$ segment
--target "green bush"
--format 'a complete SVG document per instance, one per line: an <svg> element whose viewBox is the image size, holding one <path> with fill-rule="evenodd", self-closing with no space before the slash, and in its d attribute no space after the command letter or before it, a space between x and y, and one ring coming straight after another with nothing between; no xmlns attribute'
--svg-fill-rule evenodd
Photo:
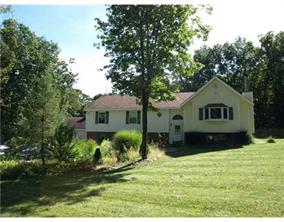
<svg viewBox="0 0 284 222"><path fill-rule="evenodd" d="M78 141L74 141L74 149L73 147L74 155L74 159L73 161L77 163L87 164L91 164L93 160L93 156L95 152L97 145L97 143L93 140L76 140Z"/></svg>
<svg viewBox="0 0 284 222"><path fill-rule="evenodd" d="M129 159L128 155L128 151L131 149L134 149L132 150L137 151L142 141L142 136L140 132L134 131L120 131L116 133L115 134L113 138L113 146L116 152L116 154L118 161L125 161Z"/></svg>
<svg viewBox="0 0 284 222"><path fill-rule="evenodd" d="M275 139L271 136L269 136L267 140L267 143L275 143Z"/></svg>
<svg viewBox="0 0 284 222"><path fill-rule="evenodd" d="M253 137L245 131L241 131L243 132L240 132L238 138L239 136L239 140L240 144L244 144L247 145L253 143Z"/></svg>
<svg viewBox="0 0 284 222"><path fill-rule="evenodd" d="M51 152L54 158L56 158L59 162L64 161L71 161L74 157L73 147L76 144L72 143L74 132L74 128L64 124L62 124L56 129L54 137L52 140Z"/></svg>
<svg viewBox="0 0 284 222"><path fill-rule="evenodd" d="M100 147L100 152L101 150L102 157L112 157L113 153L113 145L111 141L107 140L103 140L99 147Z"/></svg>
<svg viewBox="0 0 284 222"><path fill-rule="evenodd" d="M123 150L124 148L128 149L132 148L136 150L138 150L139 147L142 141L142 135L140 132L134 131L120 131L116 133L115 134L113 138L113 144L115 149L118 150Z"/></svg>
<svg viewBox="0 0 284 222"><path fill-rule="evenodd" d="M0 164L0 173L1 179L16 179L22 177L32 176L39 175L44 175L47 173L47 169L48 169L47 165L43 165L39 162L27 162L16 160L9 160L5 161L1 161Z"/></svg>

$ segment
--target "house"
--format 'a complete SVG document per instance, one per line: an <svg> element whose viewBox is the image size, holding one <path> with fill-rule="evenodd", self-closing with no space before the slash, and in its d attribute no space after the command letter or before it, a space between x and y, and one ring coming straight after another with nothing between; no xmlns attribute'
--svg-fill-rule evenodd
<svg viewBox="0 0 284 222"><path fill-rule="evenodd" d="M156 111L148 111L148 138L155 138L161 136L171 144L178 142L184 142L189 134L195 132L207 134L235 134L244 131L250 134L254 133L254 120L253 97L252 92L239 93L217 77L213 77L211 80L196 92L191 92L177 93L175 101L161 102L153 102L152 104L156 109ZM97 140L104 138L111 138L114 133L120 130L142 130L141 117L141 106L136 103L136 98L132 96L111 95L107 95L92 101L85 107L86 115L86 137Z"/></svg>
<svg viewBox="0 0 284 222"><path fill-rule="evenodd" d="M68 120L68 125L74 127L74 139L85 139L87 138L86 134L86 130L85 125L86 121L84 117L73 117Z"/></svg>

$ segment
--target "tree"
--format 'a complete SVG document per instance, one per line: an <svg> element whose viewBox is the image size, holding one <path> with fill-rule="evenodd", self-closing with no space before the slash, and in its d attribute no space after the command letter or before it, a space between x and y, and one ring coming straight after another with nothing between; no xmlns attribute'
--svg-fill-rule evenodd
<svg viewBox="0 0 284 222"><path fill-rule="evenodd" d="M7 6L0 6L0 14L2 14L7 13L11 11L11 6L9 5Z"/></svg>
<svg viewBox="0 0 284 222"><path fill-rule="evenodd" d="M1 143L9 141L14 137L22 137L23 120L27 117L23 116L29 108L30 102L27 98L32 98L31 94L36 94L37 90L37 83L45 80L44 76L48 74L51 76L53 86L59 94L59 111L62 115L62 119L66 119L75 113L79 108L79 96L76 91L72 88L77 76L68 69L68 64L59 59L59 54L60 50L56 44L48 41L42 37L38 37L25 26L12 19L3 20L0 32L1 36L0 42L1 56L0 70L1 80L1 97L0 101L2 121L1 122ZM29 137L33 137L32 133Z"/></svg>
<svg viewBox="0 0 284 222"><path fill-rule="evenodd" d="M87 104L92 100L90 96L86 94L84 94L81 90L77 89L76 91L77 91L79 95L80 109L77 111L76 115L79 116L84 116L85 114L84 109Z"/></svg>
<svg viewBox="0 0 284 222"><path fill-rule="evenodd" d="M238 91L241 92L244 90L244 83L243 85L244 76L251 76L250 73L252 73L257 60L255 48L252 43L243 38L238 37L235 42L231 43L226 43L222 45L218 44L211 47L205 46L201 47L200 49L195 51L194 58L195 61L203 64L203 67L195 72L194 75L186 78L180 77L179 81L182 86L182 91L196 91L200 88L214 76L218 76Z"/></svg>
<svg viewBox="0 0 284 222"><path fill-rule="evenodd" d="M48 73L36 84L35 91L30 92L27 97L29 104L29 109L25 109L24 113L23 130L27 137L29 142L33 144L40 144L40 152L43 165L46 161L46 154L48 143L50 143L50 139L54 136L55 130L62 120L62 117L59 111L59 98L57 90L54 88L52 83L53 81L51 74Z"/></svg>
<svg viewBox="0 0 284 222"><path fill-rule="evenodd" d="M203 24L197 14L199 8L189 5L182 6L176 5L112 5L107 8L107 14L108 20L105 22L97 18L97 29L102 32L98 37L106 50L106 56L110 57L110 64L104 67L107 71L107 78L112 80L114 90L123 94L127 94L136 96L142 105L142 141L140 151L143 160L147 158L147 112L150 105L149 99L160 100L169 100L174 98L173 92L177 91L177 86L171 83L175 76L180 75L190 75L198 66L189 55L188 50L194 36L206 38L209 28ZM212 11L210 7L205 7L208 12Z"/></svg>
<svg viewBox="0 0 284 222"><path fill-rule="evenodd" d="M256 104L257 113L259 116L258 122L265 120L262 124L263 127L271 128L272 127L283 128L284 124L283 110L284 110L284 56L284 32L279 32L277 35L272 32L268 32L260 38L261 45L259 49L259 57L260 57L258 78L257 79L256 86L258 92L257 96L259 96L258 100Z"/></svg>
<svg viewBox="0 0 284 222"><path fill-rule="evenodd" d="M53 155L59 162L63 161L67 161L71 159L73 156L73 150L74 144L73 142L74 128L69 126L65 124L62 124L56 129L52 146L52 151Z"/></svg>

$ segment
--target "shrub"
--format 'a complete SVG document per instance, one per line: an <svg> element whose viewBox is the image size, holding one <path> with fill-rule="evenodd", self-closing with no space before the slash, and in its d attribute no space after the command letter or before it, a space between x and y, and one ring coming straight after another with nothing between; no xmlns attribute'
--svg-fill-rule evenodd
<svg viewBox="0 0 284 222"><path fill-rule="evenodd" d="M267 140L267 143L275 143L275 139L271 136L269 136Z"/></svg>
<svg viewBox="0 0 284 222"><path fill-rule="evenodd" d="M113 145L111 141L107 140L103 140L99 147L100 147L100 150L103 157L112 157L113 153Z"/></svg>
<svg viewBox="0 0 284 222"><path fill-rule="evenodd" d="M78 163L87 164L91 164L93 160L93 156L95 152L97 145L97 143L93 140L78 140L74 142L74 149L73 147L74 155L74 162Z"/></svg>
<svg viewBox="0 0 284 222"><path fill-rule="evenodd" d="M74 153L73 148L75 144L73 143L72 143L74 132L74 128L67 125L62 124L56 129L53 141L52 142L51 152L54 157L60 162L62 161L66 161L70 160L74 158Z"/></svg>
<svg viewBox="0 0 284 222"><path fill-rule="evenodd" d="M247 144L245 145L253 143L253 137L245 131L243 131L239 133L238 136L238 142L241 144Z"/></svg>
<svg viewBox="0 0 284 222"><path fill-rule="evenodd" d="M44 175L47 173L47 169L48 169L47 165L43 165L39 162L27 162L16 160L10 160L6 161L1 161L0 164L0 175L2 179L16 179L22 177L32 176L39 175Z"/></svg>
<svg viewBox="0 0 284 222"><path fill-rule="evenodd" d="M139 147L142 141L142 136L140 132L134 131L120 131L114 134L113 140L114 148L117 150L123 150L124 148L128 149L132 148L136 150L138 150Z"/></svg>
<svg viewBox="0 0 284 222"><path fill-rule="evenodd" d="M148 157L150 158L154 158L154 159L159 157L163 155L165 152L165 151L164 147L161 147L159 143L152 143L148 145L149 151Z"/></svg>
<svg viewBox="0 0 284 222"><path fill-rule="evenodd" d="M113 138L113 146L116 152L116 154L118 161L124 161L129 159L127 151L131 149L131 148L136 151L137 151L142 141L142 136L140 132L132 131L120 131L116 133L115 134Z"/></svg>

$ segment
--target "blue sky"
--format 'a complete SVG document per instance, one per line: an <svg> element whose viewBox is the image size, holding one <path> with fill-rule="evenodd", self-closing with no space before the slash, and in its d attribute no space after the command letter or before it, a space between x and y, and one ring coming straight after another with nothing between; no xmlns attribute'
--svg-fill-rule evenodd
<svg viewBox="0 0 284 222"><path fill-rule="evenodd" d="M13 17L20 22L26 25L39 36L44 36L48 39L58 43L58 44L65 54L66 53L95 52L95 48L92 46L96 39L96 33L94 27L94 18L98 17L105 18L105 5L82 5L84 6L76 5L37 5L12 5L12 17Z"/></svg>
<svg viewBox="0 0 284 222"><path fill-rule="evenodd" d="M71 67L73 72L78 73L77 84L73 85L92 97L97 94L111 92L111 85L110 81L106 80L104 71L98 70L108 63L108 59L104 57L104 53L103 49L99 50L92 46L96 39L97 33L94 28L95 23L94 18L98 17L104 19L106 18L104 5L68 5L12 5L12 12L2 18L12 17L27 26L39 36L44 36L47 40L56 42L61 49L60 57L67 61L72 57L76 61ZM195 41L191 49L192 52L204 44L211 46L215 44L222 44L226 42L232 42L239 36L251 41L258 46L258 36L269 31L279 32L284 30L284 1L270 0L257 1L239 0L219 0L204 2L213 5L213 13L209 16L204 14L200 15L204 22L212 27L207 42Z"/></svg>

